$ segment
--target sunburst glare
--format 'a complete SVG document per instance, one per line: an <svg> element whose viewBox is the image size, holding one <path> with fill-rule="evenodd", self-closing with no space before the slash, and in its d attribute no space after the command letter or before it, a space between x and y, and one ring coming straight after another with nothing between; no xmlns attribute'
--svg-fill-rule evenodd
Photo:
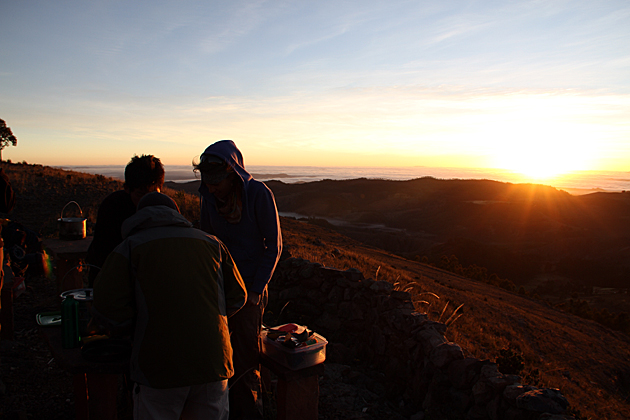
<svg viewBox="0 0 630 420"><path fill-rule="evenodd" d="M525 127L510 140L501 144L495 154L496 165L522 175L523 180L541 181L561 176L573 171L582 171L591 169L597 154L596 142L588 139L588 132L579 132L567 125L542 121L537 121L530 127Z"/></svg>

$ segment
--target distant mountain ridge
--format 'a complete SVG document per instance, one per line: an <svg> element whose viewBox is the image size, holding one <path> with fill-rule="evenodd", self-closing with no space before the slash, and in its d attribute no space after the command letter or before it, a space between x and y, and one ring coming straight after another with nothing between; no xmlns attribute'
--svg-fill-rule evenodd
<svg viewBox="0 0 630 420"><path fill-rule="evenodd" d="M381 232L376 229L358 229L347 225L338 229L349 236L411 258L455 254L463 263L481 265L516 282L527 283L548 275L560 276L598 286L630 287L630 193L596 193L578 196L547 186L531 184L515 184L485 180L438 180L431 177L406 181L393 181L360 179L344 181L323 181L301 184L286 184L275 181L266 182L274 193L280 211L302 214L306 216L332 218L351 223L377 224L405 230L405 234Z"/></svg>
<svg viewBox="0 0 630 420"><path fill-rule="evenodd" d="M346 235L410 258L426 256L430 259L454 253L464 265L476 264L520 284L531 284L558 277L592 286L613 287L630 287L630 192L608 193L600 192L576 196L552 187L533 184L515 184L486 180L443 180L428 177L405 181L361 179L336 181L328 180L297 184L287 184L280 181L265 182L274 193L279 211L317 218L334 219L345 223L334 228ZM169 187L197 193L199 181L182 184L168 183ZM388 232L370 225L380 225L398 230Z"/></svg>

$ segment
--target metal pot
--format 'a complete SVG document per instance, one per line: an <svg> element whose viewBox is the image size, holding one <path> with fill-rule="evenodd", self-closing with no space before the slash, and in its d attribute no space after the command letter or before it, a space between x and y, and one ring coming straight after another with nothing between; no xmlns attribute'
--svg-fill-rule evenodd
<svg viewBox="0 0 630 420"><path fill-rule="evenodd" d="M82 211L78 203L71 201L62 208L61 216L58 220L59 228L59 238L65 240L71 240L84 239L86 236L86 219L81 217L63 217L64 211L68 205L74 203L79 207L80 215L82 215Z"/></svg>

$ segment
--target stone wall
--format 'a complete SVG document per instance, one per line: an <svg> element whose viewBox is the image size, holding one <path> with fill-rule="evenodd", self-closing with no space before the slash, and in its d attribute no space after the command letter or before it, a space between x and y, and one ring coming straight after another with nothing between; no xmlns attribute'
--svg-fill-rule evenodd
<svg viewBox="0 0 630 420"><path fill-rule="evenodd" d="M374 390L405 407L405 414L413 419L505 419L522 420L538 419L553 420L574 418L564 414L569 404L559 390L537 388L523 384L518 376L501 374L494 362L465 357L461 347L445 339L446 325L428 319L427 315L415 311L410 293L394 290L392 283L365 279L360 271L353 269L342 271L300 259L289 258L280 262L269 288L269 302L266 317L266 324L276 325L292 322L308 326L328 340L326 361L362 367L369 376Z"/></svg>

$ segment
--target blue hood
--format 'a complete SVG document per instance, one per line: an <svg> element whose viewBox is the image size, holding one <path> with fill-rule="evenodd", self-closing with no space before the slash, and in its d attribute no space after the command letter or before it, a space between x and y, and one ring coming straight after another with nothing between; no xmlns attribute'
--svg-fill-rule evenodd
<svg viewBox="0 0 630 420"><path fill-rule="evenodd" d="M234 170L243 182L244 189L247 190L247 184L253 177L245 170L243 158L240 151L232 140L221 140L207 147L201 156L208 155L213 155L219 157L230 165Z"/></svg>
<svg viewBox="0 0 630 420"><path fill-rule="evenodd" d="M207 147L202 155L212 155L220 158L233 168L242 183L242 215L239 223L229 223L218 213L215 197L202 182L199 189L202 198L201 205L200 226L202 230L218 237L227 247L237 265L238 269L250 291L262 293L272 276L282 251L282 240L280 228L280 223L273 193L265 184L253 178L244 168L243 156L232 140L221 140Z"/></svg>

